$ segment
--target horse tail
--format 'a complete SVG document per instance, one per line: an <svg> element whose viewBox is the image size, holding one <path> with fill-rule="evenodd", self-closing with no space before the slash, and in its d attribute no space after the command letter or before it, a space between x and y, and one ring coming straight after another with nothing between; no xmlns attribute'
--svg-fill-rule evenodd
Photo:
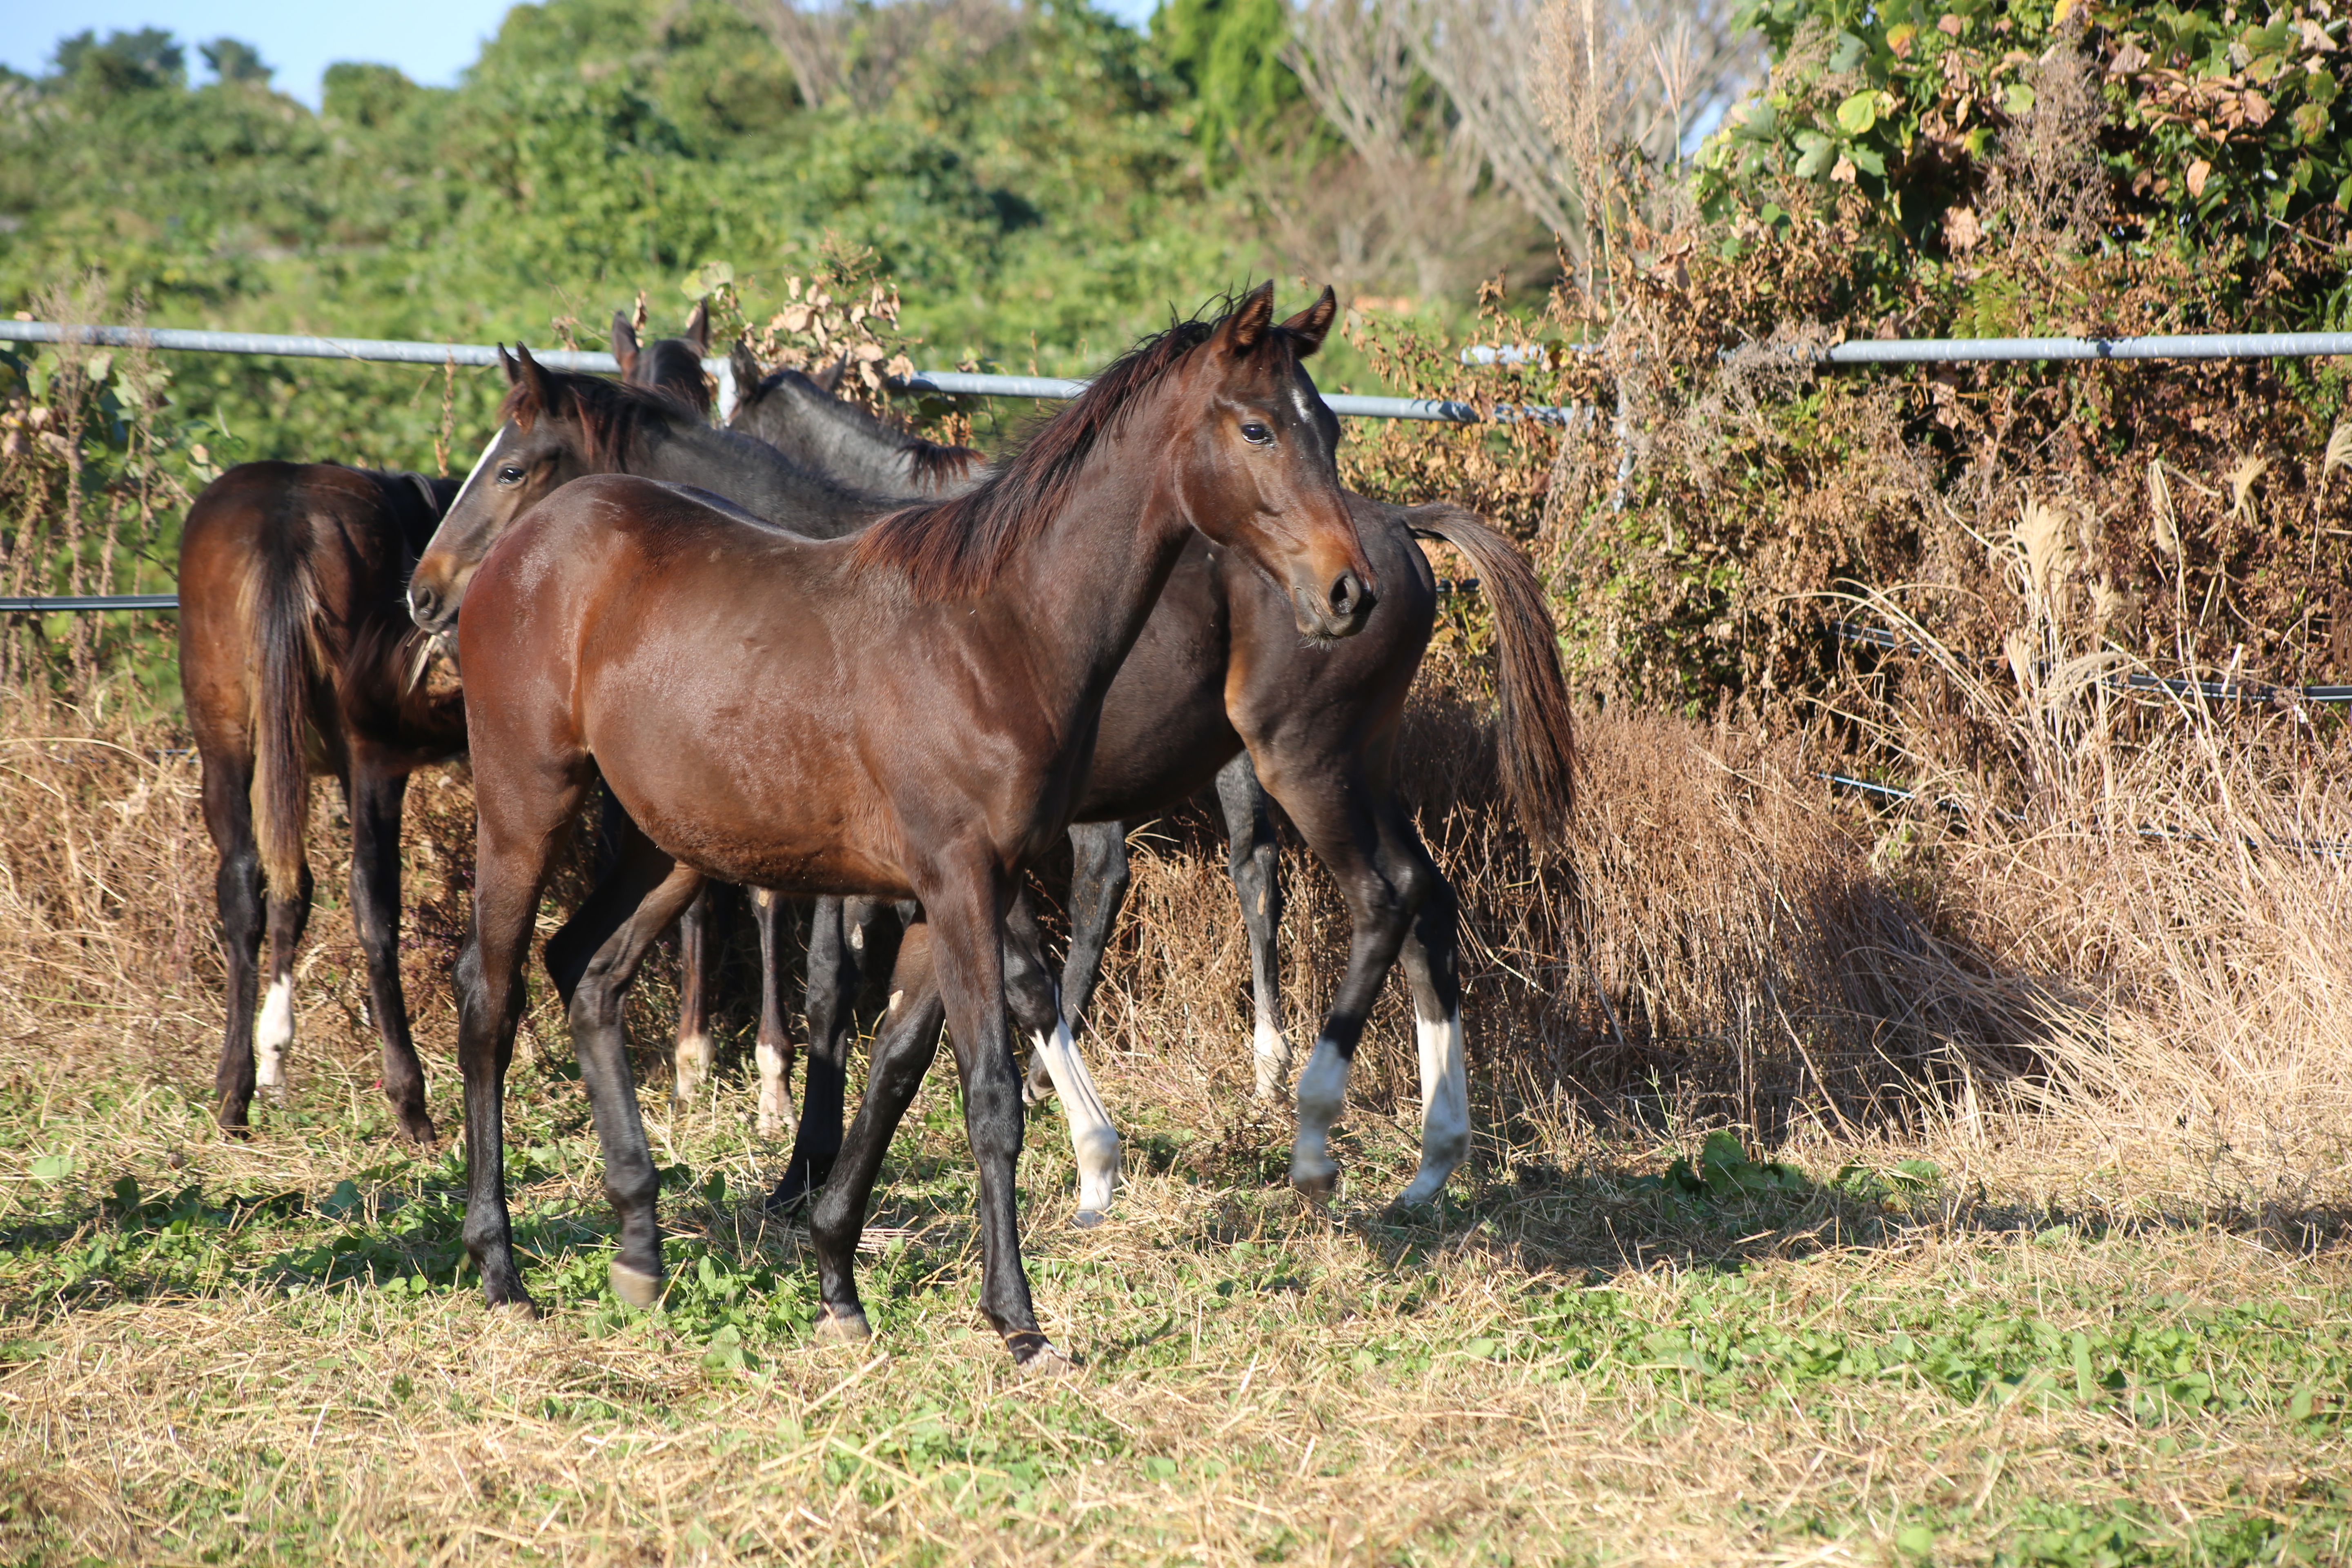
<svg viewBox="0 0 2352 1568"><path fill-rule="evenodd" d="M251 683L256 767L252 788L255 832L268 891L273 898L296 897L305 868L304 844L310 795L305 741L314 695L324 679L318 627L320 610L315 579L299 535L299 510L289 506L281 529L267 531L247 577L245 620L253 651Z"/></svg>
<svg viewBox="0 0 2352 1568"><path fill-rule="evenodd" d="M1557 634L1539 580L1528 561L1511 541L1473 513L1446 502L1405 509L1404 521L1412 535L1442 541L1465 556L1476 569L1494 615L1498 651L1499 761L1504 790L1530 839L1541 845L1557 838L1573 805L1574 750L1570 706L1558 656Z"/></svg>

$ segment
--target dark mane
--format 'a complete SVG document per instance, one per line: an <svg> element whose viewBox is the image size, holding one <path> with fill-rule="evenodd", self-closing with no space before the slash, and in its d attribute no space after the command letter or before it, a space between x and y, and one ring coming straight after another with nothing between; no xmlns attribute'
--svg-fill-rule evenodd
<svg viewBox="0 0 2352 1568"><path fill-rule="evenodd" d="M929 488L963 480L986 461L983 455L972 447L936 443L919 436L908 435L906 449L910 476L918 484Z"/></svg>
<svg viewBox="0 0 2352 1568"><path fill-rule="evenodd" d="M512 384L498 413L501 421L511 420L526 430L537 417L572 418L580 426L584 457L590 463L626 470L630 454L640 447L643 429L649 423L668 426L685 412L675 397L662 391L634 387L593 375L541 369L537 382L547 391L543 400L530 377Z"/></svg>
<svg viewBox="0 0 2352 1568"><path fill-rule="evenodd" d="M1192 350L1208 339L1217 323L1195 319L1175 324L1141 342L1095 377L1082 395L1040 427L1023 447L971 492L933 506L902 510L877 522L859 537L855 557L861 565L895 565L905 572L914 592L928 598L966 597L989 584L1007 559L1058 513L1093 447L1113 430L1142 393Z"/></svg>

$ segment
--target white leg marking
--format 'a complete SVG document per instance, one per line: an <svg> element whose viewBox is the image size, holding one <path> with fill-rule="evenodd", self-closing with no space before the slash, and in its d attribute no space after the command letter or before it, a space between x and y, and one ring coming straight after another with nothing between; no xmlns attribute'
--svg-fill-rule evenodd
<svg viewBox="0 0 2352 1568"><path fill-rule="evenodd" d="M1271 1015L1262 1008L1258 1011L1253 1042L1253 1050L1255 1077L1255 1099L1260 1102L1276 1102L1285 1098L1292 1053L1286 1038Z"/></svg>
<svg viewBox="0 0 2352 1568"><path fill-rule="evenodd" d="M1339 1169L1328 1151L1328 1131L1343 1107L1351 1064L1328 1037L1318 1037L1297 1087L1298 1121L1291 1174L1294 1184L1308 1190L1328 1190Z"/></svg>
<svg viewBox="0 0 2352 1568"><path fill-rule="evenodd" d="M707 1033L697 1033L678 1038L674 1054L674 1101L682 1108L695 1098L709 1077L715 1065L715 1040Z"/></svg>
<svg viewBox="0 0 2352 1568"><path fill-rule="evenodd" d="M1420 1062L1423 1107L1423 1155L1418 1173L1397 1201L1408 1205L1433 1202L1451 1173L1465 1158L1469 1148L1469 1113L1467 1104L1465 1055L1459 1009L1442 1021L1433 1022L1416 1017L1415 1026Z"/></svg>
<svg viewBox="0 0 2352 1568"><path fill-rule="evenodd" d="M792 1130L792 1121L786 1097L784 1052L776 1047L761 1041L754 1047L760 1079L757 1127L760 1136L771 1138L782 1137Z"/></svg>
<svg viewBox="0 0 2352 1568"><path fill-rule="evenodd" d="M1118 1137L1082 1058L1077 1054L1066 1023L1058 1020L1051 1037L1039 1031L1033 1037L1066 1115L1079 1173L1078 1205L1082 1215L1107 1211L1120 1169Z"/></svg>
<svg viewBox="0 0 2352 1568"><path fill-rule="evenodd" d="M285 1062L295 1039L295 1017L291 996L291 976L282 974L273 977L264 1000L256 1029L257 1080L258 1087L273 1090L281 1089L285 1083Z"/></svg>

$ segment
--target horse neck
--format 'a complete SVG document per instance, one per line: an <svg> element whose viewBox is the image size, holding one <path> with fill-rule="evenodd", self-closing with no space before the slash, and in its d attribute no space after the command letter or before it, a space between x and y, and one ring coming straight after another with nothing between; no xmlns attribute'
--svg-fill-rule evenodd
<svg viewBox="0 0 2352 1568"><path fill-rule="evenodd" d="M651 431L629 458L625 470L646 478L697 486L794 532L812 538L841 537L860 529L887 507L886 502L794 461L766 444L694 422L677 421Z"/></svg>
<svg viewBox="0 0 2352 1568"><path fill-rule="evenodd" d="M1138 410L1091 451L1066 503L1031 542L1006 563L998 588L1033 646L1033 666L1055 671L1074 700L1098 703L1147 621L1179 557L1194 532L1165 456L1185 446L1171 398L1154 410Z"/></svg>
<svg viewBox="0 0 2352 1568"><path fill-rule="evenodd" d="M840 399L818 395L786 379L770 390L756 416L755 434L797 462L864 489L887 494L916 494L912 439Z"/></svg>

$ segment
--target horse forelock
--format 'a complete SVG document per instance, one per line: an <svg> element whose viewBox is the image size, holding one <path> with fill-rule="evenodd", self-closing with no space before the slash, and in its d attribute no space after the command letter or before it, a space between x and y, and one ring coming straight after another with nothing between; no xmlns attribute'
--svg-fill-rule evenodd
<svg viewBox="0 0 2352 1568"><path fill-rule="evenodd" d="M1020 449L970 493L935 505L901 510L879 521L859 536L855 557L862 566L888 565L903 570L916 594L931 598L962 597L984 588L1022 545L1037 536L1063 509L1094 447L1116 431L1147 392L1214 331L1216 321L1182 321L1144 341L1093 378L1082 395L1040 427ZM963 448L938 447L939 454L964 453L965 473L979 455ZM946 456L916 458L945 464Z"/></svg>

